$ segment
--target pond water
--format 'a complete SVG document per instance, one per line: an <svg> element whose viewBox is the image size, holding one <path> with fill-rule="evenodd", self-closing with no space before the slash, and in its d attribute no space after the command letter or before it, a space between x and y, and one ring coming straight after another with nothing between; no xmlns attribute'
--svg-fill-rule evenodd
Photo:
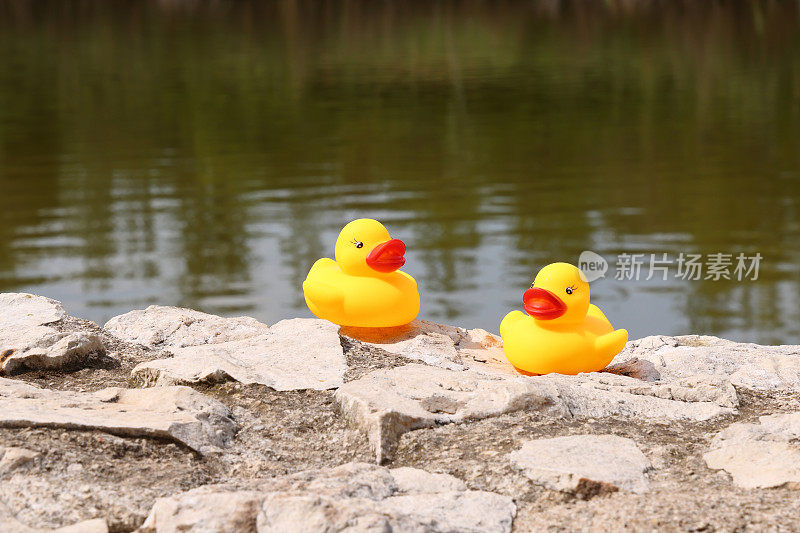
<svg viewBox="0 0 800 533"><path fill-rule="evenodd" d="M0 290L34 292L62 300L72 314L101 322L116 314L155 303L187 306L224 315L250 314L269 324L286 317L309 316L299 287L314 259L331 255L338 230L351 218L376 217L409 246L405 270L420 281L424 319L496 331L503 314L521 306L521 296L539 268L553 261L577 262L582 251L591 250L610 262L605 277L591 283L593 301L634 338L650 334L704 333L760 343L800 343L800 8L795 2L521 2L373 1L319 2L286 0L277 2L0 2ZM682 279L676 262L681 254L700 254L701 279ZM731 254L730 279L705 279L718 253ZM760 255L759 270L736 280L737 254ZM643 254L640 280L628 278L623 254ZM651 255L674 262L647 280Z"/></svg>

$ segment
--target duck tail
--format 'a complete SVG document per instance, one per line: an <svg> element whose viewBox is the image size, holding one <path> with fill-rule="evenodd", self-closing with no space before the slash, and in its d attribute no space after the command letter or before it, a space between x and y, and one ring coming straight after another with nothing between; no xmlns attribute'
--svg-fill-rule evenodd
<svg viewBox="0 0 800 533"><path fill-rule="evenodd" d="M628 332L624 329L619 329L598 337L595 342L595 347L598 354L601 354L608 358L609 362L625 347L628 339Z"/></svg>

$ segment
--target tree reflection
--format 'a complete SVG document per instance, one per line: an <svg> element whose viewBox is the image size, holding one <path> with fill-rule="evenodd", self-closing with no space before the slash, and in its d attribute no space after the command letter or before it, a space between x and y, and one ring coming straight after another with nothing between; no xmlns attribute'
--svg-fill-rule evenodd
<svg viewBox="0 0 800 533"><path fill-rule="evenodd" d="M395 2L287 0L275 3L134 2L130 3L0 1L0 109L0 193L10 200L0 228L0 283L5 290L61 290L87 307L86 315L97 320L145 303L178 303L220 312L251 312L268 321L303 312L299 285L314 258L332 253L333 238L350 216L380 217L410 245L409 270L422 281L425 316L491 327L481 321L502 314L543 263L572 260L585 248L612 255L622 252L754 252L765 255L763 277L758 283L671 282L661 301L689 319L690 329L762 340L797 341L799 308L800 75L797 4L766 2ZM678 321L631 333L677 332ZM598 284L598 298L612 298L619 287ZM624 287L624 294L657 290L644 284ZM619 306L619 321L640 311Z"/></svg>

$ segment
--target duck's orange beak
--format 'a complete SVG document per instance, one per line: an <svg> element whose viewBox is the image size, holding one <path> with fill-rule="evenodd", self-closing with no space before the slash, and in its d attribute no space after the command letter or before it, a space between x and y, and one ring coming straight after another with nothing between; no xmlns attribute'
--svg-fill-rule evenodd
<svg viewBox="0 0 800 533"><path fill-rule="evenodd" d="M405 263L404 254L406 250L405 244L400 239L392 239L374 247L367 257L366 260L367 265L378 272L387 273L395 271L402 267Z"/></svg>
<svg viewBox="0 0 800 533"><path fill-rule="evenodd" d="M562 316L567 310L567 306L560 298L550 291L540 288L534 287L527 290L523 296L523 300L525 312L535 318L542 320L551 320Z"/></svg>

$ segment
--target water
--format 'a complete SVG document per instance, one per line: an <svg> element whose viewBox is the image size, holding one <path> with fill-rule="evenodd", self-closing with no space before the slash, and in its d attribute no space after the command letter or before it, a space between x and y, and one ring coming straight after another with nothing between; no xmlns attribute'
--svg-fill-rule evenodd
<svg viewBox="0 0 800 533"><path fill-rule="evenodd" d="M312 2L287 0L278 3L0 1L0 290L37 292L63 301L71 313L97 321L154 303L180 305L226 315L249 314L269 323L288 317L309 316L299 287L314 259L331 255L338 230L352 217L376 217L409 246L406 269L421 283L423 318L495 331L504 313L521 305L521 295L539 268L552 261L577 262L581 250L593 250L612 262L607 277L592 283L593 300L632 335L703 333L762 343L800 343L800 8L796 3L758 2ZM621 253L666 254L674 260L681 253L761 253L758 280L681 280L672 265L667 280L615 280L615 262Z"/></svg>

